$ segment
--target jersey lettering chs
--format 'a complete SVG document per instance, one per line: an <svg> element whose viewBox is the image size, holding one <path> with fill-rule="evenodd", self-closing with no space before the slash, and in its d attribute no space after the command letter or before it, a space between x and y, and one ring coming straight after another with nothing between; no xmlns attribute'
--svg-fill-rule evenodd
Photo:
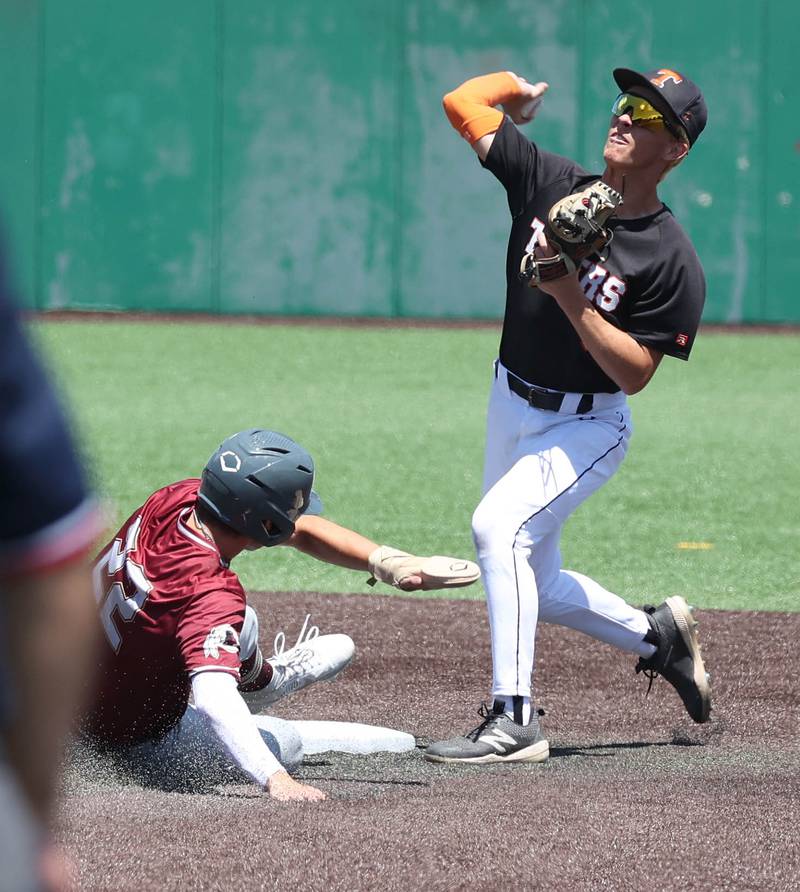
<svg viewBox="0 0 800 892"><path fill-rule="evenodd" d="M99 741L109 743L131 743L159 736L177 723L188 705L192 674L210 670L225 671L239 678L239 639L244 619L246 596L236 575L224 564L215 545L188 528L186 521L195 501L200 481L191 478L156 491L125 523L97 559L94 570L94 585L105 642L103 663L98 690L86 722L86 732Z"/></svg>
<svg viewBox="0 0 800 892"><path fill-rule="evenodd" d="M506 118L497 133L483 166L495 175L505 188L512 219L506 262L507 294L499 360L516 375L533 384L567 392L616 392L620 388L603 372L583 346L572 325L551 296L518 280L521 257L534 249L553 203L599 179L570 160L538 149ZM607 224L614 236L602 255L589 255L578 270L579 282L586 296L608 320L641 343L678 358L688 359L705 301L705 282L701 264L688 238L666 205L653 215L630 220L612 217Z"/></svg>

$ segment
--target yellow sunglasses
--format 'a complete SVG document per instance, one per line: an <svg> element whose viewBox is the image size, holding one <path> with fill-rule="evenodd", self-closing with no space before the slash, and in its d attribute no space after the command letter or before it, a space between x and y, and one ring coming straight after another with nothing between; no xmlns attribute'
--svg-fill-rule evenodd
<svg viewBox="0 0 800 892"><path fill-rule="evenodd" d="M646 100L628 93L621 93L614 102L611 110L613 115L618 117L626 114L630 116L631 121L635 124L653 129L659 129L666 128L675 138L681 138L676 130L654 106Z"/></svg>

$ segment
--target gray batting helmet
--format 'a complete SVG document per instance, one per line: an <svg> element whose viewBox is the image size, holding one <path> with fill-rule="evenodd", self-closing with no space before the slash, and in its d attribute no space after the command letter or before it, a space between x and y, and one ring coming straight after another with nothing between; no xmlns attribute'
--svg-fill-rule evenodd
<svg viewBox="0 0 800 892"><path fill-rule="evenodd" d="M198 499L219 521L265 546L274 546L288 539L294 531L296 519L303 514L321 514L322 502L313 490L314 464L310 455L292 439L278 432L261 429L249 429L235 434L223 441L203 469Z"/></svg>

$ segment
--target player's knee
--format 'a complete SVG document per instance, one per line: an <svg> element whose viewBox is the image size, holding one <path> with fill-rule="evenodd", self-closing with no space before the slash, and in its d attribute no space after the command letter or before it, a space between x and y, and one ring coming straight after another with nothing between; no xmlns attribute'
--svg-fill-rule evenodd
<svg viewBox="0 0 800 892"><path fill-rule="evenodd" d="M473 514L472 521L472 536L478 555L485 555L497 549L508 548L509 544L513 539L513 531L509 531L502 518L483 501L478 506Z"/></svg>
<svg viewBox="0 0 800 892"><path fill-rule="evenodd" d="M507 554L511 548L529 551L535 549L552 531L552 519L546 511L538 511L521 523L509 512L504 513L484 501L477 506L472 519L472 532L477 554L482 557L496 553Z"/></svg>
<svg viewBox="0 0 800 892"><path fill-rule="evenodd" d="M299 768L302 762L304 753L302 740L300 736L296 731L291 736L287 736L281 739L281 753L280 760L282 765L290 772Z"/></svg>
<svg viewBox="0 0 800 892"><path fill-rule="evenodd" d="M286 770L291 772L301 765L303 757L303 745L301 736L290 722L275 718L259 717L259 731L266 745Z"/></svg>

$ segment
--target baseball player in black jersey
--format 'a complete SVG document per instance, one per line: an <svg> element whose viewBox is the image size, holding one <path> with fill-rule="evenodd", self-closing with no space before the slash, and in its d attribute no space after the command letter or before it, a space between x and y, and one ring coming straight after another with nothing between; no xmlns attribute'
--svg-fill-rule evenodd
<svg viewBox="0 0 800 892"><path fill-rule="evenodd" d="M687 236L657 194L657 184L686 156L706 124L706 107L699 88L680 73L666 69L643 73L617 68L613 75L621 92L614 102L604 152L605 169L601 176L589 173L571 160L543 151L514 126L530 122L549 85L528 82L509 71L471 79L443 99L448 118L506 190L512 221L506 264L507 290L504 324L488 411L483 497L473 516L473 534L487 594L493 657L492 705L482 707L482 722L468 735L430 745L424 755L435 762L543 762L550 754L530 698L537 621L566 625L639 656L636 671L661 675L675 687L692 719L703 723L710 717L711 693L690 609L682 597L669 597L661 606L636 609L586 576L562 568L559 547L562 526L573 511L615 473L627 450L631 427L627 396L645 388L665 355L688 360L706 298L703 270ZM606 223L611 242L549 278L520 274L520 269L545 267L557 253L547 220L554 203L593 184L623 199Z"/></svg>

